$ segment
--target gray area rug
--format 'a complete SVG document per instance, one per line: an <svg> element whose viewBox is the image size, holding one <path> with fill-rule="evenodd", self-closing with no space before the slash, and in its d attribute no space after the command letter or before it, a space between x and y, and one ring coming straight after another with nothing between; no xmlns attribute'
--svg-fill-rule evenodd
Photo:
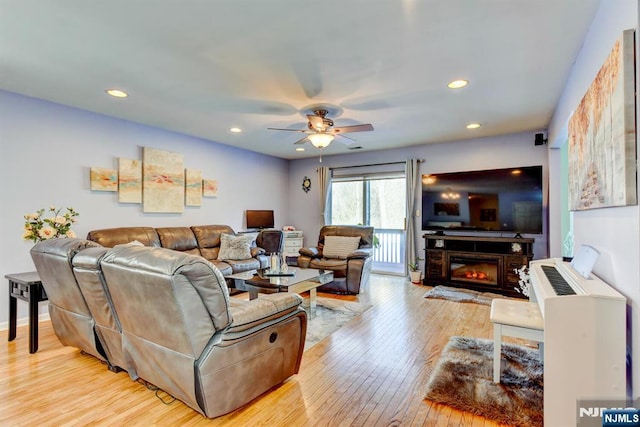
<svg viewBox="0 0 640 427"><path fill-rule="evenodd" d="M543 426L543 366L539 359L539 351L525 347L508 344L502 344L503 366L500 385L493 382L493 340L453 336L445 347L428 383L425 399L450 406L463 411L479 415L506 424L516 426Z"/></svg>
<svg viewBox="0 0 640 427"><path fill-rule="evenodd" d="M303 306L308 314L307 332L305 346L305 351L329 335L336 331L345 324L371 307L372 305L323 297L317 297L317 307L311 311L308 300L306 298Z"/></svg>
<svg viewBox="0 0 640 427"><path fill-rule="evenodd" d="M463 289L453 287L441 286L437 286L425 293L424 298L431 298L448 300L467 303L475 303L485 305L490 305L493 298L504 298L503 295L487 292L481 292L473 290Z"/></svg>

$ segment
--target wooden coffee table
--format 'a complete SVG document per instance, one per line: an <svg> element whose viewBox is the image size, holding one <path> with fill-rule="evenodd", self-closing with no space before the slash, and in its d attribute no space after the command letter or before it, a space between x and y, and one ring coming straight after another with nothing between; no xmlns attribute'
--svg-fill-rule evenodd
<svg viewBox="0 0 640 427"><path fill-rule="evenodd" d="M333 271L328 271L305 268L293 267L289 267L288 272L294 274L291 276L266 276L264 271L252 271L225 276L228 279L234 280L235 288L248 291L251 299L257 298L259 293L293 292L298 293L309 291L310 295L310 307L316 307L317 287L333 281Z"/></svg>

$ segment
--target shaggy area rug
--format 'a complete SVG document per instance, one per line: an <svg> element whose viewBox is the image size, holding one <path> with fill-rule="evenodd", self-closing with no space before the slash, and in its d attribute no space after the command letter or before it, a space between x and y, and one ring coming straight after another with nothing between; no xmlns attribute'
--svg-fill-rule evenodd
<svg viewBox="0 0 640 427"><path fill-rule="evenodd" d="M315 309L310 309L308 299L302 304L308 315L307 332L305 346L305 351L329 335L333 333L355 317L361 314L371 307L372 305L323 297L317 297L317 305Z"/></svg>
<svg viewBox="0 0 640 427"><path fill-rule="evenodd" d="M493 382L493 340L453 336L442 352L441 357L430 378L427 387L426 399L451 406L462 411L473 413L505 424L517 426L543 426L543 366L539 359L539 351L525 347L503 343L502 348L503 366L500 385Z"/></svg>
<svg viewBox="0 0 640 427"><path fill-rule="evenodd" d="M490 305L493 298L504 298L504 296L488 292L481 292L472 290L443 286L437 286L425 293L424 298L432 298L448 300L459 302L474 303L485 305Z"/></svg>

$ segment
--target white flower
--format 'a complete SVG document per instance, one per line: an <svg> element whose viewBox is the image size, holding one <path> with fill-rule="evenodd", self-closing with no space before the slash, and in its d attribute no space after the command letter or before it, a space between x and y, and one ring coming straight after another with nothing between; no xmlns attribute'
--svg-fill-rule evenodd
<svg viewBox="0 0 640 427"><path fill-rule="evenodd" d="M53 220L54 223L58 224L63 225L67 223L67 219L65 217L61 216L56 216Z"/></svg>
<svg viewBox="0 0 640 427"><path fill-rule="evenodd" d="M67 237L69 238L73 238L77 237L75 232L72 230L68 230L66 234Z"/></svg>
<svg viewBox="0 0 640 427"><path fill-rule="evenodd" d="M530 279L528 269L529 267L523 266L519 269L514 269L514 272L518 273L519 277L518 287L513 288L517 291L523 294L524 296L528 297L530 296L529 291L529 287Z"/></svg>
<svg viewBox="0 0 640 427"><path fill-rule="evenodd" d="M45 240L49 239L55 236L56 235L56 231L51 227L47 226L44 226L38 233L39 237Z"/></svg>

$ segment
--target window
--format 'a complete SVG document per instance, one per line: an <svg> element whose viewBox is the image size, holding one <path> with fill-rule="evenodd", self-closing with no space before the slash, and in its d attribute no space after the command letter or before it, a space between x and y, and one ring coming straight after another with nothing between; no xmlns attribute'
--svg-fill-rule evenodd
<svg viewBox="0 0 640 427"><path fill-rule="evenodd" d="M406 194L406 186L404 172L391 173L387 172L353 175L332 176L330 202L330 224L355 225L362 224L374 226L375 230L373 265L373 271L400 274L404 274L405 226Z"/></svg>
<svg viewBox="0 0 640 427"><path fill-rule="evenodd" d="M393 229L405 229L405 177L366 177L334 178L331 185L331 213L330 220L331 224L342 224L351 225L364 224L371 225L376 228Z"/></svg>

